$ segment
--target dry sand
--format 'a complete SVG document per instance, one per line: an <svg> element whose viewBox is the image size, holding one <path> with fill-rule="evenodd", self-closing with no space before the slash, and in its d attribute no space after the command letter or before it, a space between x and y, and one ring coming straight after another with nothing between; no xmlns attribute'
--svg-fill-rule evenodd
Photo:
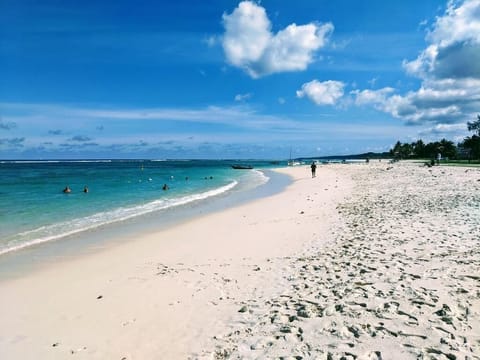
<svg viewBox="0 0 480 360"><path fill-rule="evenodd" d="M299 359L480 359L480 171L476 169L442 167L426 168L410 163L392 164L372 162L368 164L320 166L314 180L305 166L278 170L289 174L296 180L282 193L214 214L207 215L154 234L143 234L130 242L99 250L93 254L57 262L25 276L0 282L0 359L224 359L294 358Z"/></svg>

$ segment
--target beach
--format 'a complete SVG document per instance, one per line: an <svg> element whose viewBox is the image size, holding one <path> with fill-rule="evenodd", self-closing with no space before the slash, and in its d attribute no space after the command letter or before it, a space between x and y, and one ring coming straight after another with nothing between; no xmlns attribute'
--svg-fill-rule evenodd
<svg viewBox="0 0 480 360"><path fill-rule="evenodd" d="M372 161L368 164L334 164L317 167L317 177L312 179L308 165L274 170L292 177L292 183L279 193L218 211L204 214L157 231L139 232L129 241L102 246L86 254L53 259L34 271L0 281L0 359L259 359L272 358L295 359L480 359L480 170L476 168L437 166L430 168L411 162L393 163Z"/></svg>

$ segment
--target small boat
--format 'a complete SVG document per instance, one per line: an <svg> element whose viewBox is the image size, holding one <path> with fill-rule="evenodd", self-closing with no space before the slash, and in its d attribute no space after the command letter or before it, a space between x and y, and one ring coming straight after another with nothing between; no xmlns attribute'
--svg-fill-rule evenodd
<svg viewBox="0 0 480 360"><path fill-rule="evenodd" d="M292 161L288 161L287 165L290 166L296 166L301 165L301 162L290 160Z"/></svg>
<svg viewBox="0 0 480 360"><path fill-rule="evenodd" d="M254 168L250 165L232 165L230 166L234 169L252 169Z"/></svg>
<svg viewBox="0 0 480 360"><path fill-rule="evenodd" d="M301 164L301 163L292 159L292 152L290 148L290 157L287 163L288 166L296 166Z"/></svg>

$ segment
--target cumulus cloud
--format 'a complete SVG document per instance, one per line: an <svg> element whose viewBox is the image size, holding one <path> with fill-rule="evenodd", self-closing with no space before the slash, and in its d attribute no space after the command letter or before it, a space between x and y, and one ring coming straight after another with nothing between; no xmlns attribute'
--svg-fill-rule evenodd
<svg viewBox="0 0 480 360"><path fill-rule="evenodd" d="M469 77L480 78L480 2L477 0L466 0L459 4L455 1L449 1L447 9L444 16L438 18L432 30L427 33L426 39L430 44L416 59L410 62L406 61L404 63L406 70L411 74L422 77L449 78L464 78Z"/></svg>
<svg viewBox="0 0 480 360"><path fill-rule="evenodd" d="M465 125L466 124L438 124L434 126L423 130L418 134L421 135L448 135L453 134L455 135L460 134L464 135L466 133L467 129Z"/></svg>
<svg viewBox="0 0 480 360"><path fill-rule="evenodd" d="M251 1L242 1L232 13L223 15L223 23L225 30L222 43L227 61L232 65L244 69L251 77L256 78L273 73L305 70L314 59L314 53L325 45L334 28L331 23L322 24L314 23L303 25L292 24L274 34L271 30L271 23L264 8Z"/></svg>
<svg viewBox="0 0 480 360"><path fill-rule="evenodd" d="M368 105L372 104L379 107L382 110L388 96L395 91L392 87L387 87L382 89L376 90L361 90L363 91L357 90L351 91L351 94L355 95L355 105Z"/></svg>
<svg viewBox="0 0 480 360"><path fill-rule="evenodd" d="M313 81L303 84L301 89L296 92L297 97L301 98L303 97L307 97L317 105L335 105L338 100L344 95L344 89L345 83L338 81L327 80L329 81L320 82L317 80L313 80Z"/></svg>
<svg viewBox="0 0 480 360"><path fill-rule="evenodd" d="M372 105L378 110L388 113L395 117L403 120L410 124L417 124L427 122L433 122L439 124L446 124L470 120L480 107L480 79L445 79L443 80L425 80L422 85L418 90L409 92L403 95L393 94L395 90L389 87L377 90L365 90L361 91L357 90L350 92L355 96L355 105Z"/></svg>
<svg viewBox="0 0 480 360"><path fill-rule="evenodd" d="M375 107L411 124L416 124L432 122L438 124L451 124L471 120L480 108L480 0L466 0L461 2L449 1L444 15L438 18L426 35L427 47L413 61L404 61L403 66L407 73L422 80L420 89L401 95L395 94L392 88L351 92L355 97L355 104L360 105L370 104Z"/></svg>

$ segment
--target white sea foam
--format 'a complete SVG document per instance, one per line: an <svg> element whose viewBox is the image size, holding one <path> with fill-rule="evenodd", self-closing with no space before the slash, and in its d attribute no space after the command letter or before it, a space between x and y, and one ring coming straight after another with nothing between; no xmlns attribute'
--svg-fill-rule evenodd
<svg viewBox="0 0 480 360"><path fill-rule="evenodd" d="M28 231L17 234L16 239L7 244L6 248L0 249L0 255L26 248L32 246L52 241L85 231L91 230L105 225L126 220L157 211L175 207L202 200L224 193L234 188L238 184L237 180L232 182L224 186L211 190L196 194L175 198L168 198L156 200L142 205L127 207L99 213L90 216L69 221L41 227Z"/></svg>
<svg viewBox="0 0 480 360"><path fill-rule="evenodd" d="M259 176L259 180L260 184L258 185L262 185L268 182L270 179L264 172L257 170L252 170Z"/></svg>

